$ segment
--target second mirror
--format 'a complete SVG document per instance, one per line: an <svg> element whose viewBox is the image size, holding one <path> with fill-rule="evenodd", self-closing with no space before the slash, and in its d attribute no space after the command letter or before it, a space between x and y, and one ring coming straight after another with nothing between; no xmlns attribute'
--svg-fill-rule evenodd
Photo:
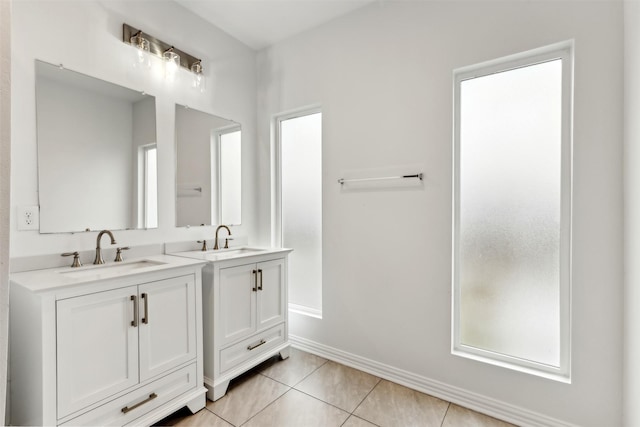
<svg viewBox="0 0 640 427"><path fill-rule="evenodd" d="M176 226L191 226L220 224L237 225L241 223L241 127L239 123L176 104L175 116L176 120Z"/></svg>

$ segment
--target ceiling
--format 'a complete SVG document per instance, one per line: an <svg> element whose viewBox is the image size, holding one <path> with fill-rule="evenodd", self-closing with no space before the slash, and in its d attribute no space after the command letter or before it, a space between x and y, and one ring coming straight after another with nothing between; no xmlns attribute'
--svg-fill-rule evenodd
<svg viewBox="0 0 640 427"><path fill-rule="evenodd" d="M258 50L267 47L296 34L303 32L378 0L173 0L216 26L253 49Z"/></svg>

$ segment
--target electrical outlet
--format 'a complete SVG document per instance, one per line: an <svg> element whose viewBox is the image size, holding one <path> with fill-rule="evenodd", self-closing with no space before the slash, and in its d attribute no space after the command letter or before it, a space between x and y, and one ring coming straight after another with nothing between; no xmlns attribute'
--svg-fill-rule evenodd
<svg viewBox="0 0 640 427"><path fill-rule="evenodd" d="M39 230L39 206L22 206L18 208L18 230Z"/></svg>

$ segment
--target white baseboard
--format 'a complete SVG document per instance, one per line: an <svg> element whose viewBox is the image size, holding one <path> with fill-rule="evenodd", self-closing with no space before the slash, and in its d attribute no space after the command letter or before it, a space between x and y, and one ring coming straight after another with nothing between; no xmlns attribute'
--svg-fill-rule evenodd
<svg viewBox="0 0 640 427"><path fill-rule="evenodd" d="M539 413L456 387L387 365L331 347L297 336L289 335L290 344L294 347L363 371L384 379L453 403L478 412L524 427L576 427L578 426Z"/></svg>
<svg viewBox="0 0 640 427"><path fill-rule="evenodd" d="M289 312L308 316L313 317L318 319L322 319L322 310L317 309L306 306L296 304L289 302L288 307Z"/></svg>

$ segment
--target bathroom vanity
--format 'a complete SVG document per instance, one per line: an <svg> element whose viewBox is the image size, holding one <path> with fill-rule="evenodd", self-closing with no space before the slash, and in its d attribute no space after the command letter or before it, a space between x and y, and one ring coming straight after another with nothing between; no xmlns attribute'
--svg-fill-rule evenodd
<svg viewBox="0 0 640 427"><path fill-rule="evenodd" d="M287 293L287 265L290 249L267 249L246 247L225 250L191 251L173 254L208 262L203 271L204 367L204 379L209 400L215 400L225 396L230 380L278 353L283 360L289 356Z"/></svg>
<svg viewBox="0 0 640 427"><path fill-rule="evenodd" d="M162 255L155 255L141 259L103 265L46 269L11 274L10 353L11 423L20 425L150 425L186 405L193 413L204 407L206 390L203 385L202 300L202 260Z"/></svg>

